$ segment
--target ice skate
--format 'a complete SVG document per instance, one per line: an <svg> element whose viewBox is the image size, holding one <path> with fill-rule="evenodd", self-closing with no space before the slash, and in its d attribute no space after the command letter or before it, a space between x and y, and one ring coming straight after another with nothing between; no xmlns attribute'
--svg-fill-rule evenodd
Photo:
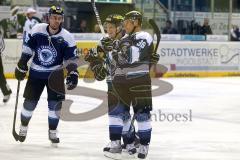
<svg viewBox="0 0 240 160"><path fill-rule="evenodd" d="M127 144L126 146L125 153L124 151L122 155L123 159L130 159L128 160L132 159L135 159L136 158L136 154L137 150L134 144L134 142L131 144Z"/></svg>
<svg viewBox="0 0 240 160"><path fill-rule="evenodd" d="M21 125L20 127L19 136L19 140L20 142L24 142L26 138L27 134L28 126L25 126Z"/></svg>
<svg viewBox="0 0 240 160"><path fill-rule="evenodd" d="M117 141L111 141L108 145L108 146L103 149L104 153L104 156L109 158L117 160L121 160L121 155L122 151L121 142L120 140L115 140Z"/></svg>
<svg viewBox="0 0 240 160"><path fill-rule="evenodd" d="M12 93L12 92L8 85L7 84L8 91L7 95L4 95L3 99L3 103L7 103L9 100Z"/></svg>
<svg viewBox="0 0 240 160"><path fill-rule="evenodd" d="M135 148L138 149L140 145L140 140L138 134L135 134L135 138L134 143ZM123 144L122 145L122 150L123 152L127 152L126 146L128 145L125 143Z"/></svg>
<svg viewBox="0 0 240 160"><path fill-rule="evenodd" d="M148 150L149 146L147 145L140 145L139 147L138 154L138 158L141 159L146 159L148 152Z"/></svg>
<svg viewBox="0 0 240 160"><path fill-rule="evenodd" d="M58 143L60 143L60 141L57 135L57 130L49 130L48 134L49 132L49 139L51 142L52 147L58 147Z"/></svg>

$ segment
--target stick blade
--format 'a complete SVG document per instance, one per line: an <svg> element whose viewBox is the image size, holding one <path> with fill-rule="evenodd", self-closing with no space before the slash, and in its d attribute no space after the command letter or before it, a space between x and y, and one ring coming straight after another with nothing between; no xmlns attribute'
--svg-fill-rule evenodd
<svg viewBox="0 0 240 160"><path fill-rule="evenodd" d="M14 128L12 131L12 134L15 140L18 141L19 140L19 136L16 132Z"/></svg>

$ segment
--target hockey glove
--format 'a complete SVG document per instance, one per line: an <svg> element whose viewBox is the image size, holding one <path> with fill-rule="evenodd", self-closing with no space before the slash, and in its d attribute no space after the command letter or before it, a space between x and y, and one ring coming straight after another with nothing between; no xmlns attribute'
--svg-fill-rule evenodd
<svg viewBox="0 0 240 160"><path fill-rule="evenodd" d="M92 48L88 51L88 53L84 58L84 60L90 63L92 63L92 62L97 60L98 59L96 50Z"/></svg>
<svg viewBox="0 0 240 160"><path fill-rule="evenodd" d="M150 63L153 64L157 64L160 58L159 54L155 53L152 53L152 54L150 58Z"/></svg>
<svg viewBox="0 0 240 160"><path fill-rule="evenodd" d="M18 81L21 81L25 78L28 71L28 67L27 64L24 63L20 60L18 63L16 68L15 69L15 76Z"/></svg>
<svg viewBox="0 0 240 160"><path fill-rule="evenodd" d="M133 36L128 36L128 37L121 39L119 43L119 50L124 53L126 53L129 49L132 45L133 46L135 41Z"/></svg>
<svg viewBox="0 0 240 160"><path fill-rule="evenodd" d="M127 52L123 53L124 52L118 52L118 61L117 61L119 66L122 66L130 63L129 60L128 53Z"/></svg>
<svg viewBox="0 0 240 160"><path fill-rule="evenodd" d="M101 43L103 47L104 50L108 52L109 51L113 50L114 46L113 40L112 39L108 37L104 37L101 41Z"/></svg>
<svg viewBox="0 0 240 160"><path fill-rule="evenodd" d="M73 70L75 71L71 71L68 75L66 79L66 83L67 87L68 90L72 90L77 87L78 81L78 79L79 75L77 70Z"/></svg>
<svg viewBox="0 0 240 160"><path fill-rule="evenodd" d="M105 67L101 64L96 64L98 65L94 65L92 68L93 73L94 71L94 75L96 79L96 80L100 81L104 80L107 75L107 71Z"/></svg>

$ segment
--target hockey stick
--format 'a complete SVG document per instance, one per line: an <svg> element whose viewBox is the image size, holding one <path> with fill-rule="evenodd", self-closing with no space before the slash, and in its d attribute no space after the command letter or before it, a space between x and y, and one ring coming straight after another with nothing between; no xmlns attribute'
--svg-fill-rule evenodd
<svg viewBox="0 0 240 160"><path fill-rule="evenodd" d="M95 0L91 0L91 2L94 12L96 16L96 19L102 34L103 34L104 38L106 35L102 22L100 18L99 13L96 6ZM90 69L90 68L91 67L87 68Z"/></svg>
<svg viewBox="0 0 240 160"><path fill-rule="evenodd" d="M159 28L153 19L149 19L149 23L152 27L157 37L157 41L154 51L154 53L156 53L159 46L160 41L161 37L160 29Z"/></svg>
<svg viewBox="0 0 240 160"><path fill-rule="evenodd" d="M103 26L100 18L99 13L96 6L95 0L91 0L91 2L94 12L96 16L97 22L100 28L101 32L101 33L105 35L104 27Z"/></svg>
<svg viewBox="0 0 240 160"><path fill-rule="evenodd" d="M16 100L15 105L14 118L13 123L12 134L16 141L18 141L19 137L18 133L17 135L15 128L16 120L17 111L18 101L20 86L20 81L18 81L17 90Z"/></svg>
<svg viewBox="0 0 240 160"><path fill-rule="evenodd" d="M152 27L153 28L155 35L156 33L157 40L154 50L153 54L157 54L159 45L160 44L161 36L160 30L159 28L153 19L149 19L149 23ZM151 64L154 74L155 72L155 77L161 77L166 73L168 69L164 66L160 64Z"/></svg>

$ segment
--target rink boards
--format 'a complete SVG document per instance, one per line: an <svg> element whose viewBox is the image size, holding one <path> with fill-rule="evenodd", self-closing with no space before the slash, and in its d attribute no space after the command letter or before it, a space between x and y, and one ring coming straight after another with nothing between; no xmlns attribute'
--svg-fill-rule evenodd
<svg viewBox="0 0 240 160"><path fill-rule="evenodd" d="M160 53L160 59L159 64L163 65L169 70L163 77L217 77L236 76L240 76L240 49L237 42L201 42L179 41L162 41L158 50L159 55ZM16 66L17 62L21 55L22 42L18 39L5 39L6 48L2 56L6 77L12 78L14 74L14 70ZM78 41L77 46L80 52L85 49L94 47L97 45L97 41ZM86 74L86 70L89 65L83 62L79 68L80 74L82 77L86 76L91 78L92 74L88 72ZM155 75L154 73L151 75Z"/></svg>

